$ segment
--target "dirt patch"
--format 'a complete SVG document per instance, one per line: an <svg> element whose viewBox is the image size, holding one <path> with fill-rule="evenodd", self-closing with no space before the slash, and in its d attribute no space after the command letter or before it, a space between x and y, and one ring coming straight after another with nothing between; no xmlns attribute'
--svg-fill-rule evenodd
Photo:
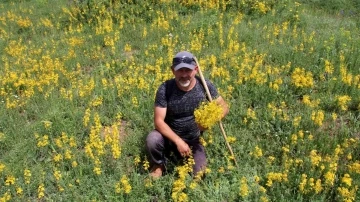
<svg viewBox="0 0 360 202"><path fill-rule="evenodd" d="M333 136L339 133L340 130L344 127L349 127L350 123L350 120L346 119L342 119L338 118L335 120L329 120L325 122L324 123L318 130L321 131L326 131L331 136Z"/></svg>

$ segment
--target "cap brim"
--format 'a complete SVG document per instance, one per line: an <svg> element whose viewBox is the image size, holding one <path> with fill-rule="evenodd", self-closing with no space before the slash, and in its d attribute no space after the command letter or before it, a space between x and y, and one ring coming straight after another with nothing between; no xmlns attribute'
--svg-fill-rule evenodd
<svg viewBox="0 0 360 202"><path fill-rule="evenodd" d="M174 67L175 72L176 71L182 68L187 68L193 70L195 67L195 65L185 63L181 63L177 65Z"/></svg>

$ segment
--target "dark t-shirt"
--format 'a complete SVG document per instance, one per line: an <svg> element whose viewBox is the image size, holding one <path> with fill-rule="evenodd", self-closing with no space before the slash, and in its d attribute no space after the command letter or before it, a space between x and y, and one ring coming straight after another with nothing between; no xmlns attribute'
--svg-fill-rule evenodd
<svg viewBox="0 0 360 202"><path fill-rule="evenodd" d="M196 77L197 82L193 89L187 92L181 90L177 87L175 79L169 80L161 84L157 91L155 101L155 106L165 108L167 108L167 112L166 114L165 121L173 131L183 139L183 140L188 141L194 140L200 136L200 131L195 122L194 111L199 106L201 102L206 100L206 94L205 89L201 83L200 79ZM207 85L212 98L216 99L219 96L217 91L213 84L210 81L206 80Z"/></svg>

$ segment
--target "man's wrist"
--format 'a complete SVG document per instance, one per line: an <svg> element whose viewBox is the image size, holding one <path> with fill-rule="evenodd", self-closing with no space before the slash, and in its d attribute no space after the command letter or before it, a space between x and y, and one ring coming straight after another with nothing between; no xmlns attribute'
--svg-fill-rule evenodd
<svg viewBox="0 0 360 202"><path fill-rule="evenodd" d="M183 142L183 140L179 137L178 137L174 140L174 144L177 145Z"/></svg>

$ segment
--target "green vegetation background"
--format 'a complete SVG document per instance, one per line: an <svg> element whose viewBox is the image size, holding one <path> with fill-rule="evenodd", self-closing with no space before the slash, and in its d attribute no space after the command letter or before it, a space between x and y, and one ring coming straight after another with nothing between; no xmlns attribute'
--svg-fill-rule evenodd
<svg viewBox="0 0 360 202"><path fill-rule="evenodd" d="M159 1L43 0L14 1L3 0L0 5L0 198L5 201L243 201L355 201L359 198L360 170L359 123L360 5L358 1L333 0L327 1L305 0L257 1L253 0L233 1ZM213 81L230 105L230 112L223 122L239 167L235 167L217 125L204 135L208 154L210 171L203 181L196 182L188 175L180 188L177 183L179 179L176 169L170 169L169 173L157 181L149 180L143 139L153 128L152 117L153 101L156 89L162 82L171 77L170 65L173 54L181 50L189 50L197 56L206 77ZM110 136L109 127L119 132L120 136ZM115 144L118 137L120 142L119 149ZM126 192L129 184L132 191Z"/></svg>

